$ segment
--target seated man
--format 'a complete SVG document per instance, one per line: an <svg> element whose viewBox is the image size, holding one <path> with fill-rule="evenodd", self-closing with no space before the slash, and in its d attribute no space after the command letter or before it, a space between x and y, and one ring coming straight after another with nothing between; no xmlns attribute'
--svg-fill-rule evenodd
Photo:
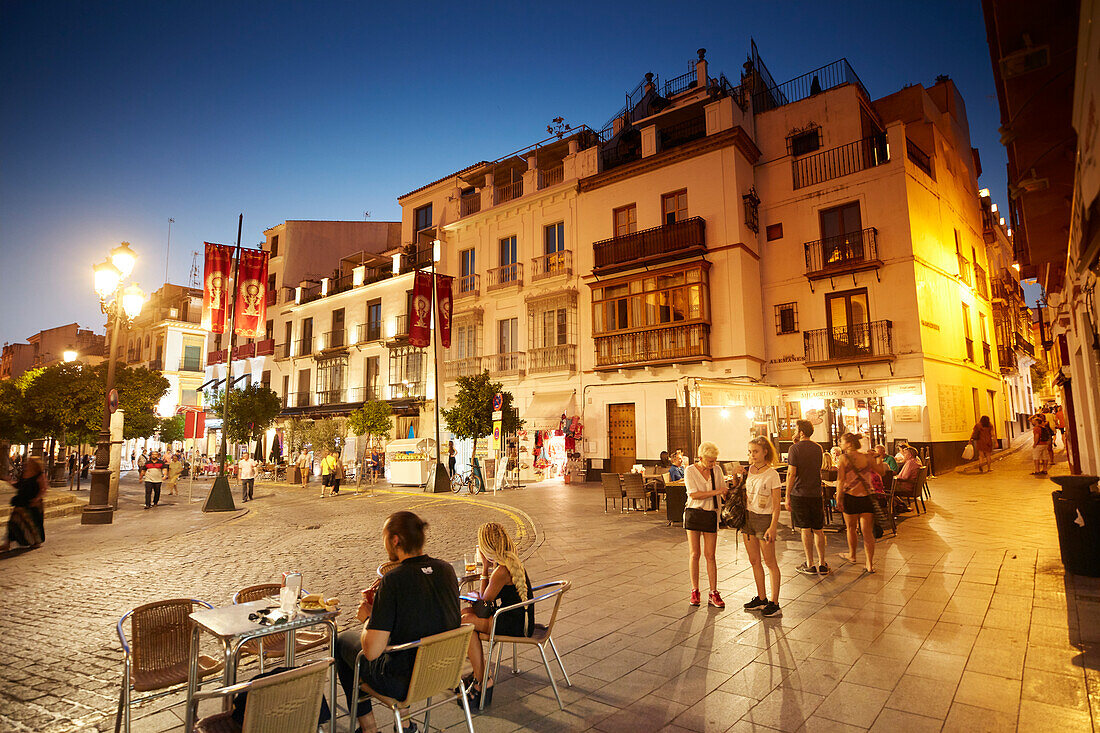
<svg viewBox="0 0 1100 733"><path fill-rule="evenodd" d="M896 459L887 453L885 445L880 444L875 446L875 451L877 458L887 466L896 475L898 471L898 465Z"/></svg>
<svg viewBox="0 0 1100 733"><path fill-rule="evenodd" d="M398 511L388 517L382 528L382 537L389 559L401 563L382 578L375 593L364 591L357 618L365 623L362 631L351 629L340 634L337 641L336 670L347 698L349 710L355 709L361 732L372 733L378 729L368 700L358 704L358 681L354 679L354 663L359 652L363 650L366 660L361 666L361 679L378 693L397 699L403 699L407 693L416 654L415 650L393 654L383 653L386 646L403 644L457 628L460 622L458 581L451 564L423 554L427 523L411 512ZM405 732L418 730L414 723Z"/></svg>
<svg viewBox="0 0 1100 733"><path fill-rule="evenodd" d="M685 463L683 452L678 449L673 455L671 460L672 464L669 470L669 477L671 481L678 481L684 479Z"/></svg>

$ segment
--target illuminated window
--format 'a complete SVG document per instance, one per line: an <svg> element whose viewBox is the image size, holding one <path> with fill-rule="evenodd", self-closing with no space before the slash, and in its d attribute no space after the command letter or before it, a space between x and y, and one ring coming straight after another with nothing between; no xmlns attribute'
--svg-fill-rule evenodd
<svg viewBox="0 0 1100 733"><path fill-rule="evenodd" d="M598 334L652 328L688 322L706 321L709 317L709 295L706 269L700 265L686 268L642 275L629 280L593 289L593 316L594 332Z"/></svg>
<svg viewBox="0 0 1100 733"><path fill-rule="evenodd" d="M637 212L635 203L630 205L614 209L613 216L614 236L624 236L637 231Z"/></svg>
<svg viewBox="0 0 1100 733"><path fill-rule="evenodd" d="M687 194L686 189L662 195L661 199L662 209L662 220L664 224L673 224L677 222L685 220L688 216L687 209Z"/></svg>

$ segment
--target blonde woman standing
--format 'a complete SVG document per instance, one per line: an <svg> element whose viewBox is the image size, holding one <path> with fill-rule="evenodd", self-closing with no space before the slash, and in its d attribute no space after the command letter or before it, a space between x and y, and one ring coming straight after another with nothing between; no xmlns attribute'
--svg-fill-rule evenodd
<svg viewBox="0 0 1100 733"><path fill-rule="evenodd" d="M521 603L531 598L531 584L514 544L504 527L498 523L490 522L480 526L478 533L478 552L483 566L478 602L462 610L462 623L473 625L478 632L489 634L493 616L497 609ZM487 704L492 703L493 687L492 680L485 681L485 659L479 636L475 633L470 640L468 655L474 672L463 679L464 685L475 683L469 694L470 707L479 707L483 693ZM498 617L495 631L498 636L530 636L534 628L534 605L504 613Z"/></svg>
<svg viewBox="0 0 1100 733"><path fill-rule="evenodd" d="M771 617L782 613L778 602L781 576L775 553L775 549L781 505L782 482L774 466L778 463L778 454L773 444L765 437L756 437L748 443L750 464L746 477L746 522L742 531L758 594L744 606L745 610L761 612L763 616ZM770 575L770 596L765 589L765 565Z"/></svg>
<svg viewBox="0 0 1100 733"><path fill-rule="evenodd" d="M846 433L841 438L844 454L838 462L838 482L837 505L843 514L846 525L849 554L840 556L854 565L857 561L857 528L862 535L866 554L865 572L874 573L875 538L873 533L875 516L872 494L872 474L882 475L885 471L884 464L860 451L861 441L857 435ZM904 480L908 476L904 466L898 480ZM910 456L915 454L911 447L905 446Z"/></svg>
<svg viewBox="0 0 1100 733"><path fill-rule="evenodd" d="M704 442L699 446L697 461L686 469L684 477L688 497L684 514L684 524L689 543L689 574L691 585L689 605L698 606L702 603L699 587L699 570L700 554L705 558L710 591L707 605L722 608L726 606L717 589L717 570L715 554L717 539L718 503L728 492L728 485L717 467L718 447L712 442Z"/></svg>

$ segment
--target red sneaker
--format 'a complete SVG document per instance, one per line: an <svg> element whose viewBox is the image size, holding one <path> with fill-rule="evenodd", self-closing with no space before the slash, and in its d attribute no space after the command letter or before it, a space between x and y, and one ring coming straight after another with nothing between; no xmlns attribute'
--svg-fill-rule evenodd
<svg viewBox="0 0 1100 733"><path fill-rule="evenodd" d="M699 589L692 589L690 596L689 603L692 606L700 606L701 602L701 595Z"/></svg>
<svg viewBox="0 0 1100 733"><path fill-rule="evenodd" d="M709 593L708 600L708 605L716 607L720 609L725 608L725 604L717 590Z"/></svg>

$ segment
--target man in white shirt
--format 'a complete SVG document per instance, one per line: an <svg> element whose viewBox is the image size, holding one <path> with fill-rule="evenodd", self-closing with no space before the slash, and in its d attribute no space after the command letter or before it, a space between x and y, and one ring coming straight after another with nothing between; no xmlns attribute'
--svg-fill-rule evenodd
<svg viewBox="0 0 1100 733"><path fill-rule="evenodd" d="M243 501L246 502L253 498L254 485L257 472L258 462L251 455L247 455L239 461L238 466L239 474L242 484Z"/></svg>

